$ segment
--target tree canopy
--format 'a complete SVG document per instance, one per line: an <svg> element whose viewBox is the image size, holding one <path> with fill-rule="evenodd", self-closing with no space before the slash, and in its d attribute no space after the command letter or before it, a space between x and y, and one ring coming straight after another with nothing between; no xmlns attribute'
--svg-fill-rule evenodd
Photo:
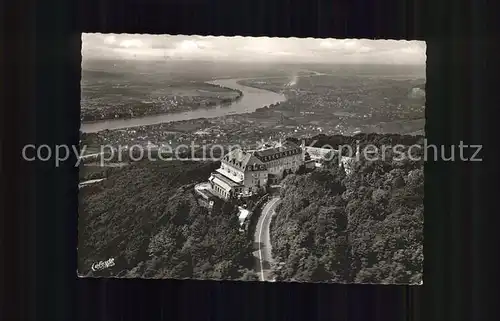
<svg viewBox="0 0 500 321"><path fill-rule="evenodd" d="M423 161L396 158L390 153L384 159L370 160L361 158L353 163L353 171L348 176L336 156L321 168L287 175L282 183L281 200L271 225L274 276L278 280L381 283L419 283L422 279L423 251L423 208L424 186ZM259 280L253 269L252 238L238 230L237 202L217 201L212 211L200 206L193 190L195 184L206 180L220 163L179 161L153 162L144 160L107 171L102 182L80 188L79 237L79 274L90 276L111 276L132 277ZM328 144L334 147L345 144L403 145L422 144L423 137L412 136L364 134L352 137L320 135L312 139L320 141L315 145ZM100 271L91 271L92 264L114 258L115 265Z"/></svg>
<svg viewBox="0 0 500 321"><path fill-rule="evenodd" d="M240 232L235 204L218 202L212 211L200 206L193 192L194 183L204 180L218 165L213 163L163 162L140 162L130 165L108 177L103 183L82 188L79 224L79 270L80 274L103 276L118 275L128 277L218 279L252 279L245 267L251 266L251 244L246 235ZM91 271L91 264L109 258L115 258L115 266L96 272Z"/></svg>
<svg viewBox="0 0 500 321"><path fill-rule="evenodd" d="M389 158L384 160L372 161L361 159L355 163L355 169L351 175L346 175L342 167L333 161L325 165L323 169L303 175L290 175L285 179L281 193L282 200L271 226L271 237L274 257L277 262L274 272L278 280L379 283L419 283L422 279L423 251L423 203L424 189L423 162L399 161Z"/></svg>

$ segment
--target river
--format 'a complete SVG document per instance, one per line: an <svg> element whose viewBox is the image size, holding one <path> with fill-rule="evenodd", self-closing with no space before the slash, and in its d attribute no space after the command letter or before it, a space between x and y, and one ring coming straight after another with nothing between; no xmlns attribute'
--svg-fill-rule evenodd
<svg viewBox="0 0 500 321"><path fill-rule="evenodd" d="M98 131L119 129L149 125L179 121L204 118L214 118L234 114L250 113L262 107L280 102L284 102L286 99L284 95L265 90L242 85L237 82L248 78L234 78L230 79L223 79L208 81L207 83L218 85L236 90L240 90L243 94L242 98L228 105L209 108L201 108L194 110L183 112L169 113L126 119L116 119L82 123L80 131L87 133L98 132Z"/></svg>

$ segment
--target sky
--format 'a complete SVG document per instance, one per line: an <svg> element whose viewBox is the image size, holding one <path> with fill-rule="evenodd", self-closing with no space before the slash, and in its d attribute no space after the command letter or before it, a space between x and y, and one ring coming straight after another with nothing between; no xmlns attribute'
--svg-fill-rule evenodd
<svg viewBox="0 0 500 321"><path fill-rule="evenodd" d="M182 36L135 34L82 34L82 60L101 58L136 60L163 60L167 59L198 60L265 62L298 62L343 63L398 64L425 65L426 55L426 44L422 41L351 39L280 38L258 37Z"/></svg>

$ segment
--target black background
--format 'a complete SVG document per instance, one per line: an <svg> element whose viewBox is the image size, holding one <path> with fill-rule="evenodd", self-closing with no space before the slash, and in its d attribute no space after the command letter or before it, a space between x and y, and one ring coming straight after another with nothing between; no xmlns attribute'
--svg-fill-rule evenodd
<svg viewBox="0 0 500 321"><path fill-rule="evenodd" d="M493 285L498 273L493 261L498 253L493 238L496 227L490 219L498 213L495 163L490 142L496 135L487 131L495 129L495 118L490 111L499 107L495 78L499 63L492 49L497 41L493 34L494 10L481 1L455 1L355 0L349 1L287 0L183 0L83 0L75 1L49 0L35 4L25 0L5 2L0 23L4 23L0 47L1 66L3 75L0 111L1 184L0 261L0 317L1 321L38 319L43 320L248 320L255 321L288 320L445 320L493 320L494 296L485 292L486 285ZM81 32L265 36L286 37L315 37L423 40L427 42L426 134L429 144L483 144L482 163L426 163L425 168L425 249L424 286L402 286L238 283L234 282L155 280L76 279L76 262L78 173L70 164L56 169L50 163L29 163L21 161L20 152L24 144L78 144L80 90Z"/></svg>

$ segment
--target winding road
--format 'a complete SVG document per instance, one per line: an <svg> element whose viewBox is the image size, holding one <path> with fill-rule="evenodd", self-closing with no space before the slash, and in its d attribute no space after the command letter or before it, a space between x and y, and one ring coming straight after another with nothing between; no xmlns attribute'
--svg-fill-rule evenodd
<svg viewBox="0 0 500 321"><path fill-rule="evenodd" d="M257 249L254 253L256 260L256 270L259 274L260 281L273 281L270 277L272 258L270 236L270 225L272 217L275 213L276 206L279 204L280 198L276 196L270 199L264 206L261 214L257 223L254 239L254 243Z"/></svg>

